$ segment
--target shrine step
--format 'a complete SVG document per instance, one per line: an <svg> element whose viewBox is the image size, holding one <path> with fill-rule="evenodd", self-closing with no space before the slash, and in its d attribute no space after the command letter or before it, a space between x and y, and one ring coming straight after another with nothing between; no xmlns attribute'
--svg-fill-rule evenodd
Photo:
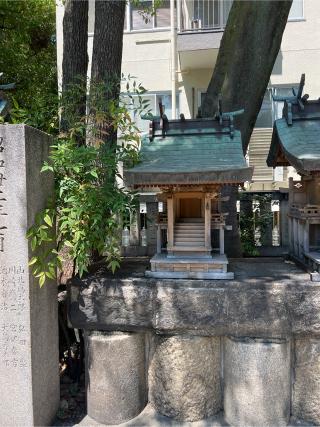
<svg viewBox="0 0 320 427"><path fill-rule="evenodd" d="M175 228L175 233L181 235L198 235L196 234L204 235L204 229L183 229Z"/></svg>
<svg viewBox="0 0 320 427"><path fill-rule="evenodd" d="M177 223L176 222L175 227L182 228L204 228L204 223Z"/></svg>
<svg viewBox="0 0 320 427"><path fill-rule="evenodd" d="M179 222L175 224L174 231L174 243L175 247L179 250L190 250L193 248L200 248L200 250L203 250L205 245L205 236L204 223L202 218L197 219L191 218L187 218L183 220L186 222Z"/></svg>
<svg viewBox="0 0 320 427"><path fill-rule="evenodd" d="M157 254L150 260L151 266L151 271L146 271L146 277L165 278L190 279L234 279L233 273L227 272L227 267L228 261L225 255L208 256L207 258L197 258L196 254L192 258L188 256L173 257L167 256L164 254Z"/></svg>
<svg viewBox="0 0 320 427"><path fill-rule="evenodd" d="M182 246L187 247L192 246L190 247L195 246L204 247L204 239L195 239L181 240L175 239L175 246Z"/></svg>
<svg viewBox="0 0 320 427"><path fill-rule="evenodd" d="M179 222L179 224L186 223L204 223L204 219L202 218L179 218L178 224Z"/></svg>

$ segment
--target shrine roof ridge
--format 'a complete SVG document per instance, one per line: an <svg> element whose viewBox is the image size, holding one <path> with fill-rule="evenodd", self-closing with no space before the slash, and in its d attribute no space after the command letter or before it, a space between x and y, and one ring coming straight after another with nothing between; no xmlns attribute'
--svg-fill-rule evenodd
<svg viewBox="0 0 320 427"><path fill-rule="evenodd" d="M244 158L240 131L236 130L232 139L229 134L221 132L217 134L203 133L183 135L168 135L164 138L155 138L152 142L146 138L142 141L141 156L141 162L131 169L125 170L125 181L130 185L180 184L189 183L199 184L206 183L241 183L251 179L252 173L252 168L248 167Z"/></svg>
<svg viewBox="0 0 320 427"><path fill-rule="evenodd" d="M309 175L320 170L320 98L313 100L309 100L309 95L306 94L302 96L306 75L302 74L298 91L292 90L294 95L282 97L274 97L274 100L284 102L282 118L274 121L272 140L267 160L267 165L271 167L292 165L301 175Z"/></svg>

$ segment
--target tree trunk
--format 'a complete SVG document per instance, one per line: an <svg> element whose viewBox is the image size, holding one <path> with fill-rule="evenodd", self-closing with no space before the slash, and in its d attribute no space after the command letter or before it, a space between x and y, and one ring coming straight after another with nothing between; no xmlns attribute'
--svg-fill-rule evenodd
<svg viewBox="0 0 320 427"><path fill-rule="evenodd" d="M107 106L109 101L117 102L120 93L123 40L123 35L126 0L95 0L95 19L93 49L91 77L93 84L103 83L105 89L104 100ZM107 132L101 132L100 138L109 144L109 148L116 143L117 130L112 128L106 123L105 128L109 128Z"/></svg>
<svg viewBox="0 0 320 427"><path fill-rule="evenodd" d="M244 114L235 118L235 125L241 130L244 152L246 152L254 125L261 106L275 61L281 45L282 37L288 18L292 0L264 0L260 1L244 0L235 0L230 11L228 21L222 39L216 64L201 108L203 117L212 117L217 110L219 95L222 99L222 106L224 111L230 111L245 108Z"/></svg>
<svg viewBox="0 0 320 427"><path fill-rule="evenodd" d="M84 117L86 110L86 86L88 63L87 45L88 35L88 0L66 0L65 5L65 9L63 23L63 53L62 76L62 95L67 94L69 90L72 92L72 86L75 84L79 85L76 92L77 102L73 102L67 107L73 109L72 113L77 117ZM61 122L61 127L63 131L68 130L69 125L69 121L62 111ZM69 93L66 98L70 97Z"/></svg>
<svg viewBox="0 0 320 427"><path fill-rule="evenodd" d="M263 0L259 1L245 0L234 0L222 39L215 67L201 109L202 117L213 117L218 109L218 100L221 96L223 111L232 111L244 108L245 111L243 115L235 117L235 126L241 131L244 154L246 152L249 142L268 84L273 67L281 45L282 37L288 18L292 0ZM237 221L236 203L237 197L237 191L226 187L222 191L222 195L229 194L230 200L227 207L229 212L227 221L233 228L226 241L226 251L229 256L238 256L242 253Z"/></svg>
<svg viewBox="0 0 320 427"><path fill-rule="evenodd" d="M123 41L123 35L126 0L95 0L95 15L94 36L92 62L92 79L98 81L104 81L111 76L120 80L121 76L121 68Z"/></svg>

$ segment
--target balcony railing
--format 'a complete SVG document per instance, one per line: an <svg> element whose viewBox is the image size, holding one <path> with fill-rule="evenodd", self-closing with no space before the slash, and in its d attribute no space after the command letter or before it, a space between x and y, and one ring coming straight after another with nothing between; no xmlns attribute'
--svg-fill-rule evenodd
<svg viewBox="0 0 320 427"><path fill-rule="evenodd" d="M225 27L230 9L233 0L181 0L178 4L179 9L177 14L178 22L178 32L195 31L204 31L208 30L215 31L220 31Z"/></svg>

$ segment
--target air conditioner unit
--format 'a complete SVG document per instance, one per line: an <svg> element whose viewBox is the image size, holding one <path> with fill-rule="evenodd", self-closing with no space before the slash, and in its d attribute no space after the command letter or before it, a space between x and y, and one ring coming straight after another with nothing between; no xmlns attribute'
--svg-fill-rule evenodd
<svg viewBox="0 0 320 427"><path fill-rule="evenodd" d="M201 29L202 27L201 19L192 19L191 23L191 27L193 30L197 29Z"/></svg>

